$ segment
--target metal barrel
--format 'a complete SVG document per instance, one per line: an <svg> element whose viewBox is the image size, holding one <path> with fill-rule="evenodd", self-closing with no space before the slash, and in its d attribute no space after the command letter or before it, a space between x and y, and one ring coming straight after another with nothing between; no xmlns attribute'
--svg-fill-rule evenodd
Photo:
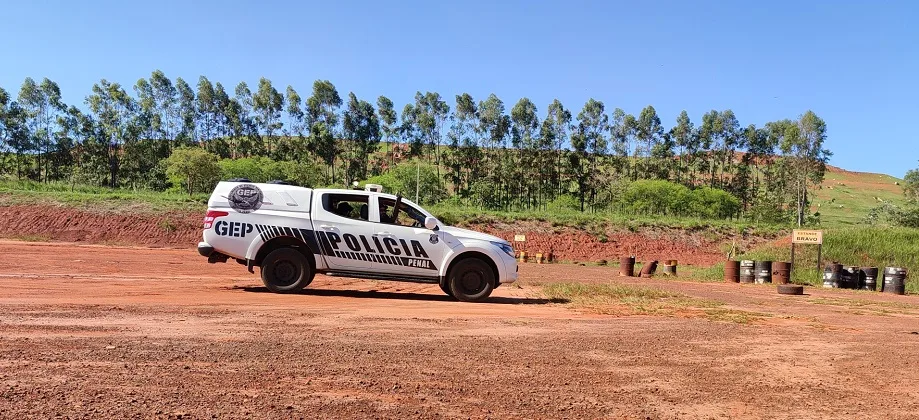
<svg viewBox="0 0 919 420"><path fill-rule="evenodd" d="M786 262L773 262L772 267L772 282L776 284L785 284L789 283L790 277L790 263Z"/></svg>
<svg viewBox="0 0 919 420"><path fill-rule="evenodd" d="M656 270L658 263L659 262L655 260L650 262L643 265L640 275L645 278L649 278L653 276Z"/></svg>
<svg viewBox="0 0 919 420"><path fill-rule="evenodd" d="M741 260L740 263L740 270L739 279L740 283L755 283L755 268L754 270L755 261L751 260Z"/></svg>
<svg viewBox="0 0 919 420"><path fill-rule="evenodd" d="M884 269L883 282L883 287L882 291L885 293L889 293L901 295L905 294L905 284L907 275L907 271L905 269L897 267L887 267Z"/></svg>
<svg viewBox="0 0 919 420"><path fill-rule="evenodd" d="M772 273L772 261L756 261L754 269L755 273L755 282L759 284L771 283Z"/></svg>
<svg viewBox="0 0 919 420"><path fill-rule="evenodd" d="M634 274L635 257L620 257L620 268L619 275L626 277L632 277Z"/></svg>
<svg viewBox="0 0 919 420"><path fill-rule="evenodd" d="M840 264L834 264L829 265L825 267L823 278L823 287L828 288L836 288L840 287L839 281L843 266Z"/></svg>
<svg viewBox="0 0 919 420"><path fill-rule="evenodd" d="M677 276L677 260L665 260L662 271L664 275Z"/></svg>
<svg viewBox="0 0 919 420"><path fill-rule="evenodd" d="M729 260L725 262L724 277L725 282L735 283L739 283L740 261Z"/></svg>
<svg viewBox="0 0 919 420"><path fill-rule="evenodd" d="M839 288L852 289L857 289L859 284L860 276L860 271L858 267L848 266L843 266L839 276Z"/></svg>
<svg viewBox="0 0 919 420"><path fill-rule="evenodd" d="M677 272L676 268L677 268L675 260L667 260L663 266L662 269L663 274L672 276L676 276Z"/></svg>
<svg viewBox="0 0 919 420"><path fill-rule="evenodd" d="M874 291L877 287L877 280L879 271L877 267L863 267L859 270L861 271L861 276L860 289L865 290L869 290Z"/></svg>

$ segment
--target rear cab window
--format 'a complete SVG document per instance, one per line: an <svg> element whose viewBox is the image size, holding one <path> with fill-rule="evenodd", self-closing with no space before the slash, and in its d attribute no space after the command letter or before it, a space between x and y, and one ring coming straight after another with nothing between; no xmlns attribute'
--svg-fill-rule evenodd
<svg viewBox="0 0 919 420"><path fill-rule="evenodd" d="M369 196L365 194L345 193L325 193L322 198L323 209L328 212L346 218L364 221L370 221L369 216Z"/></svg>

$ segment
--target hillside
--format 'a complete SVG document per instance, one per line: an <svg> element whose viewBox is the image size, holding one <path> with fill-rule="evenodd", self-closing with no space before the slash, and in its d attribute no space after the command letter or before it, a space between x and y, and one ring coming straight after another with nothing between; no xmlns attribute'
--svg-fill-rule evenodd
<svg viewBox="0 0 919 420"><path fill-rule="evenodd" d="M902 190L902 180L889 175L871 173L847 171L843 169L829 166L823 183L812 201L813 211L820 211L822 224L828 227L843 226L850 226L860 224L870 210L886 202L898 205L905 201Z"/></svg>

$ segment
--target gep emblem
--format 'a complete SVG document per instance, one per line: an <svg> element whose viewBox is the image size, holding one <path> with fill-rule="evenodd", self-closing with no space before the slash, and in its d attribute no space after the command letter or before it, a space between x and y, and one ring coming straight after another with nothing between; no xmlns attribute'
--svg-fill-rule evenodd
<svg viewBox="0 0 919 420"><path fill-rule="evenodd" d="M241 184L234 187L229 193L228 200L230 207L240 213L250 213L256 211L261 207L263 199L263 193L257 186L250 184Z"/></svg>
<svg viewBox="0 0 919 420"><path fill-rule="evenodd" d="M439 242L439 238L437 234L431 234L429 238L429 242L432 244L436 244Z"/></svg>

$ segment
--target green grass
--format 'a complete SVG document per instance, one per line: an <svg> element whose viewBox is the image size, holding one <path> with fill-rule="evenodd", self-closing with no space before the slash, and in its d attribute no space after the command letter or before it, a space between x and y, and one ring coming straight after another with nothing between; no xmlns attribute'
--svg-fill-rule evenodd
<svg viewBox="0 0 919 420"><path fill-rule="evenodd" d="M906 268L909 273L906 286L907 292L919 294L919 229L891 227L850 227L826 230L824 234L823 263L835 261L845 265L862 266L875 266L882 270L886 265ZM792 280L798 283L816 285L822 284L822 266L818 269L816 261L817 255L817 246L812 245L796 247L796 266ZM742 254L738 259L790 261L790 247L778 247L770 245Z"/></svg>
<svg viewBox="0 0 919 420"><path fill-rule="evenodd" d="M677 278L703 282L721 282L724 278L724 263L721 262L709 267L691 266L678 266Z"/></svg>
<svg viewBox="0 0 919 420"><path fill-rule="evenodd" d="M472 207L438 204L424 207L444 222L452 225L506 223L521 221L547 222L556 227L575 227L593 233L601 240L606 227L613 226L635 231L641 228L678 228L693 231L718 231L722 233L743 233L751 235L772 236L786 229L787 226L771 224L757 223L741 220L731 220L705 219L686 217L635 215L629 215L612 212L582 212L570 209L507 211L484 210Z"/></svg>
<svg viewBox="0 0 919 420"><path fill-rule="evenodd" d="M97 211L118 211L127 210L150 213L166 211L179 211L204 212L209 194L198 194L190 196L186 194L143 190L115 189L82 185L71 186L70 184L57 182L41 183L30 181L18 181L0 180L0 202L7 205L26 204L37 204L60 205Z"/></svg>
<svg viewBox="0 0 919 420"><path fill-rule="evenodd" d="M742 323L748 323L766 316L761 314L724 308L722 302L691 297L684 294L665 291L659 289L626 285L559 282L542 285L543 294L549 299L568 302L572 306L596 313L612 315L647 315L670 316L678 314L703 317L715 321Z"/></svg>
<svg viewBox="0 0 919 420"><path fill-rule="evenodd" d="M888 175L870 173L848 172L833 169L827 172L820 189L815 192L812 204L815 210L820 212L822 224L827 227L843 227L859 225L863 220L870 210L886 202L896 205L901 205L906 202L902 192L902 180Z"/></svg>
<svg viewBox="0 0 919 420"><path fill-rule="evenodd" d="M916 314L915 311L919 310L919 305L910 304L899 302L891 302L875 301L860 299L838 298L816 298L810 300L811 303L823 305L839 306L854 310L861 310L881 314Z"/></svg>

